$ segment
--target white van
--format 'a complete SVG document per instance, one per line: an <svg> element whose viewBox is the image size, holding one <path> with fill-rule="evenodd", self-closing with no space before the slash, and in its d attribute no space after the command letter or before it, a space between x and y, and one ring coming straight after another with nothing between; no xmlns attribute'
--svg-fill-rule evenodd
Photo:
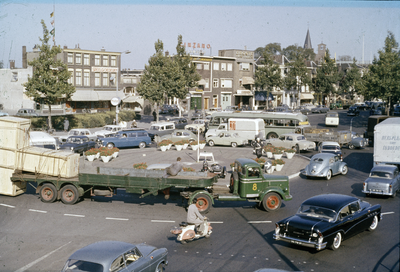
<svg viewBox="0 0 400 272"><path fill-rule="evenodd" d="M47 133L46 132L38 131L29 131L30 137L29 141L31 146L33 146L50 149L57 150L59 149L59 142L53 137Z"/></svg>
<svg viewBox="0 0 400 272"><path fill-rule="evenodd" d="M265 139L265 124L263 119L259 118L255 119L239 118L229 118L228 121L228 130L232 132L234 131L235 132L239 134L239 136L246 138L250 141L254 140L257 136L261 139Z"/></svg>
<svg viewBox="0 0 400 272"><path fill-rule="evenodd" d="M339 117L338 112L330 111L326 113L325 120L325 125L328 126L338 126L339 124Z"/></svg>

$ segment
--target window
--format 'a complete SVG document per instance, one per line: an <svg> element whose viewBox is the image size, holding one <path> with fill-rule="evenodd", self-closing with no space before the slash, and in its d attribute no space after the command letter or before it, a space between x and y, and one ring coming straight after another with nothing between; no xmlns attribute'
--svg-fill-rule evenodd
<svg viewBox="0 0 400 272"><path fill-rule="evenodd" d="M95 55L95 66L100 66L100 55Z"/></svg>
<svg viewBox="0 0 400 272"><path fill-rule="evenodd" d="M112 85L116 85L117 80L116 75L115 73L111 73L110 75L110 79L112 77L113 78L112 83Z"/></svg>
<svg viewBox="0 0 400 272"><path fill-rule="evenodd" d="M12 75L11 82L17 82L18 80L18 72L12 72Z"/></svg>
<svg viewBox="0 0 400 272"><path fill-rule="evenodd" d="M97 72L95 74L95 86L101 86L100 83L100 74L101 73Z"/></svg>
<svg viewBox="0 0 400 272"><path fill-rule="evenodd" d="M221 88L232 88L232 79L221 79Z"/></svg>
<svg viewBox="0 0 400 272"><path fill-rule="evenodd" d="M203 64L204 70L209 70L209 63L205 63Z"/></svg>
<svg viewBox="0 0 400 272"><path fill-rule="evenodd" d="M102 76L103 80L102 81L102 85L105 86L109 86L109 78L108 73L103 73Z"/></svg>
<svg viewBox="0 0 400 272"><path fill-rule="evenodd" d="M90 71L88 70L84 70L84 86L90 86Z"/></svg>
<svg viewBox="0 0 400 272"><path fill-rule="evenodd" d="M213 79L213 86L214 88L218 88L219 86L219 80L217 79Z"/></svg>
<svg viewBox="0 0 400 272"><path fill-rule="evenodd" d="M219 70L219 63L217 63L215 62L213 66L214 66L213 70Z"/></svg>
<svg viewBox="0 0 400 272"><path fill-rule="evenodd" d="M205 83L204 88L209 88L209 78L207 78L206 80L205 78L206 84Z"/></svg>
<svg viewBox="0 0 400 272"><path fill-rule="evenodd" d="M221 71L226 71L226 63L221 63Z"/></svg>
<svg viewBox="0 0 400 272"><path fill-rule="evenodd" d="M239 69L242 70L244 70L248 71L250 67L250 63L240 63L239 65Z"/></svg>
<svg viewBox="0 0 400 272"><path fill-rule="evenodd" d="M81 60L82 61L81 53L76 53L75 58L76 64L82 64Z"/></svg>
<svg viewBox="0 0 400 272"><path fill-rule="evenodd" d="M111 56L111 66L115 66L113 67L117 66L117 57L115 56Z"/></svg>
<svg viewBox="0 0 400 272"><path fill-rule="evenodd" d="M196 69L201 70L202 68L202 64L201 63L197 63L196 65Z"/></svg>
<svg viewBox="0 0 400 272"><path fill-rule="evenodd" d="M239 80L239 86L242 87L243 87L243 80L241 77Z"/></svg>
<svg viewBox="0 0 400 272"><path fill-rule="evenodd" d="M228 63L227 66L227 71L232 71L232 63Z"/></svg>
<svg viewBox="0 0 400 272"><path fill-rule="evenodd" d="M72 69L68 69L68 71L69 71L71 75L69 79L68 78L68 83L74 85L74 70Z"/></svg>
<svg viewBox="0 0 400 272"><path fill-rule="evenodd" d="M82 86L82 71L81 69L77 69L76 72L76 86Z"/></svg>
<svg viewBox="0 0 400 272"><path fill-rule="evenodd" d="M90 65L90 55L88 54L84 54L84 60L83 58L84 63L82 64L86 65Z"/></svg>
<svg viewBox="0 0 400 272"><path fill-rule="evenodd" d="M101 56L103 57L103 66L109 66L109 57L110 56L106 55Z"/></svg>
<svg viewBox="0 0 400 272"><path fill-rule="evenodd" d="M73 64L73 53L68 53L68 57L67 58L68 64Z"/></svg>

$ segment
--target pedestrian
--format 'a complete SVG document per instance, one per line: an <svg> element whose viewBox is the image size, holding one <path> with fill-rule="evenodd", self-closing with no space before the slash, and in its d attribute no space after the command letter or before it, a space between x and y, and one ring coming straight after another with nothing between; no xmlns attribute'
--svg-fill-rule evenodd
<svg viewBox="0 0 400 272"><path fill-rule="evenodd" d="M66 133L69 129L69 121L65 116L64 123L64 130Z"/></svg>
<svg viewBox="0 0 400 272"><path fill-rule="evenodd" d="M157 115L155 110L153 110L153 114L152 112L153 118L154 120L152 121L156 121L157 119Z"/></svg>
<svg viewBox="0 0 400 272"><path fill-rule="evenodd" d="M165 173L164 173L163 177L166 178L169 176L176 176L183 168L183 166L181 162L181 158L179 157L178 157L176 162L172 163L170 166L165 169Z"/></svg>
<svg viewBox="0 0 400 272"><path fill-rule="evenodd" d="M116 125L116 119L113 120L113 125Z"/></svg>

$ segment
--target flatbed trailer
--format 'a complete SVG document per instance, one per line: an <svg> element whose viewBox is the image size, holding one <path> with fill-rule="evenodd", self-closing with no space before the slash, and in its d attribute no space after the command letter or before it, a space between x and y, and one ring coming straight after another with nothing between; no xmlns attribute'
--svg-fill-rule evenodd
<svg viewBox="0 0 400 272"><path fill-rule="evenodd" d="M314 127L304 127L302 133L308 141L312 141L317 143L316 144L326 141L330 141L337 142L340 146L347 145L348 145L351 140L352 140L351 133L350 131L335 131L331 129L321 129Z"/></svg>

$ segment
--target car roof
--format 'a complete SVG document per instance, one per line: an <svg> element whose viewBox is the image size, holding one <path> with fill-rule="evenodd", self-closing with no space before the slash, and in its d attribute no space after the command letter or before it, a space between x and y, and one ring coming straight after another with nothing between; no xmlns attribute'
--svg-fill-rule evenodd
<svg viewBox="0 0 400 272"><path fill-rule="evenodd" d="M295 137L300 136L304 136L301 134L291 133L287 133L285 134L281 134L281 136L291 136Z"/></svg>
<svg viewBox="0 0 400 272"><path fill-rule="evenodd" d="M157 125L174 125L174 123L172 122L159 122L157 123L151 123L150 126Z"/></svg>
<svg viewBox="0 0 400 272"><path fill-rule="evenodd" d="M68 259L80 260L97 263L103 264L105 266L109 266L109 264L122 254L135 247L136 245L124 242L116 241L101 241L89 245L75 251Z"/></svg>
<svg viewBox="0 0 400 272"><path fill-rule="evenodd" d="M346 195L338 194L322 194L310 198L306 200L301 204L304 205L311 205L328 208L337 211L343 207L344 206L348 204L358 200L356 197Z"/></svg>
<svg viewBox="0 0 400 272"><path fill-rule="evenodd" d="M317 153L319 154L314 154L316 155L312 156L311 160L314 160L312 159L317 158L328 159L332 157L337 156L336 154L330 153Z"/></svg>
<svg viewBox="0 0 400 272"><path fill-rule="evenodd" d="M330 145L341 146L336 142L330 141L326 141L324 142L323 143L322 141L321 146L326 145Z"/></svg>
<svg viewBox="0 0 400 272"><path fill-rule="evenodd" d="M83 138L81 139L85 138L88 138L88 136L84 135L72 135L67 138Z"/></svg>
<svg viewBox="0 0 400 272"><path fill-rule="evenodd" d="M370 170L372 171L370 172L375 171L390 172L394 172L397 168L397 166L391 165L379 165L374 167Z"/></svg>

